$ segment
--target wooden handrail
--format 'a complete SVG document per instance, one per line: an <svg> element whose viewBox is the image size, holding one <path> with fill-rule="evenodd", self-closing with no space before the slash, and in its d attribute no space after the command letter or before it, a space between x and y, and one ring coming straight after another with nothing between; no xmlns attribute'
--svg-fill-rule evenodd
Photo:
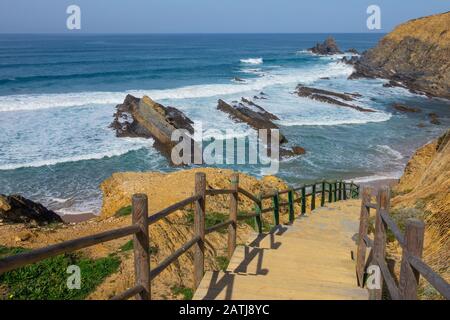
<svg viewBox="0 0 450 320"><path fill-rule="evenodd" d="M444 297L448 300L450 300L450 286L440 275L435 272L425 263L419 258L414 256L408 255L408 260L412 267L416 270Z"/></svg>
<svg viewBox="0 0 450 320"><path fill-rule="evenodd" d="M232 220L227 220L225 221L210 227L205 230L205 233L206 235L221 229L228 226L228 225L232 224Z"/></svg>
<svg viewBox="0 0 450 320"><path fill-rule="evenodd" d="M176 260L183 254L193 246L198 243L201 239L201 237L197 235L187 242L180 248L178 249L168 257L156 267L151 270L150 273L150 279L153 279L163 271L173 262Z"/></svg>
<svg viewBox="0 0 450 320"><path fill-rule="evenodd" d="M324 186L337 183L324 181L309 185L261 194L257 196L239 186L239 176L235 173L231 180L230 189L206 189L206 176L202 173L196 173L196 194L157 212L150 216L148 214L148 200L146 195L142 194L133 196L132 225L125 227L68 241L16 255L0 259L0 274L44 259L71 252L105 242L133 235L133 241L135 261L135 286L115 296L111 300L121 300L128 299L134 296L138 299L150 299L151 291L149 281L157 276L184 253L193 247L195 248L194 261L195 284L198 285L204 274L204 239L206 235L228 226L228 236L229 256L230 258L236 246L236 222L243 219L255 218L259 233L262 232L262 214L273 211L275 224L279 224L279 207L289 206L289 222L294 221L294 203L299 201L302 205L302 214L306 212L306 197L313 197L311 209L315 208L315 195L321 193L323 198L325 193L331 194L331 189L325 191ZM195 236L161 262L158 266L150 269L150 246L149 227L172 213L191 204L195 204L194 224ZM205 229L205 197L215 195L230 195L230 218L227 220ZM238 194L242 194L255 203L255 212L245 215L237 216ZM274 207L262 208L262 199L273 199ZM280 201L280 196L288 194L288 201ZM295 199L295 193L298 189L303 193ZM348 184L358 191L360 187L352 183ZM312 192L306 193L306 188L312 188ZM325 204L325 199L321 199L321 206ZM320 190L316 189L317 184L321 185ZM350 188L350 198L354 197ZM334 201L338 201L335 195Z"/></svg>
<svg viewBox="0 0 450 320"><path fill-rule="evenodd" d="M197 201L201 198L199 195L195 195L188 198L178 202L148 217L148 224L150 225L155 223L161 219L166 217L170 214L187 206Z"/></svg>
<svg viewBox="0 0 450 320"><path fill-rule="evenodd" d="M400 293L395 281L393 277L390 272L385 260L383 256L383 259L377 259L376 262L377 262L384 280L388 289L390 295L393 300L400 300Z"/></svg>
<svg viewBox="0 0 450 320"><path fill-rule="evenodd" d="M143 286L141 285L137 285L133 287L111 298L110 300L127 300L134 296L138 295L139 294L145 290Z"/></svg>
<svg viewBox="0 0 450 320"><path fill-rule="evenodd" d="M259 199L252 194L246 190L239 187L238 190L238 192L242 194L251 200L256 203L259 203L260 201L260 199Z"/></svg>
<svg viewBox="0 0 450 320"><path fill-rule="evenodd" d="M394 235L396 239L402 248L404 249L405 245L405 240L403 235L398 227L389 215L385 212L381 212L381 217L386 224Z"/></svg>
<svg viewBox="0 0 450 320"><path fill-rule="evenodd" d="M389 188L385 188L378 190L377 199L377 204L370 204L371 189L363 187L361 209L360 226L356 268L358 279L358 283L362 288L364 285L363 280L365 271L363 268L373 264L377 265L380 269L382 279L379 284L385 283L389 292L391 298L395 300L402 299L417 299L417 291L420 274L446 299L450 299L450 284L445 281L440 275L429 267L421 258L424 241L424 230L425 226L423 222L415 219L408 219L407 221L405 234L402 233L395 222L389 215L389 196L390 192ZM399 286L398 287L386 263L385 257L386 235L389 228L402 249L402 260L400 274ZM376 210L375 240L373 242L367 235L368 230L367 225L370 212L374 207ZM376 299L381 299L381 289L369 289L371 298ZM371 261L365 262L365 252L368 247L372 247L373 256Z"/></svg>
<svg viewBox="0 0 450 320"><path fill-rule="evenodd" d="M105 242L132 235L140 231L139 226L133 225L117 229L108 231L101 233L88 236L48 246L43 248L35 249L31 251L7 257L0 259L0 275L8 271L52 257L62 254L68 253L88 247Z"/></svg>
<svg viewBox="0 0 450 320"><path fill-rule="evenodd" d="M206 191L206 195L212 195L210 196L218 195L222 195L231 194L235 192L234 190L228 189L207 189Z"/></svg>

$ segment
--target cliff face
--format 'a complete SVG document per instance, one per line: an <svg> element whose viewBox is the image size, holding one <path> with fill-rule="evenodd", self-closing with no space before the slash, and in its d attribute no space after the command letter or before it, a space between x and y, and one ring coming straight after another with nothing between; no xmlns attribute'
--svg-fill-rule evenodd
<svg viewBox="0 0 450 320"><path fill-rule="evenodd" d="M426 225L425 238L424 260L436 271L440 273L443 277L450 281L450 274L448 261L450 260L450 143L450 129L445 134L438 139L418 149L408 164L398 186L394 190L397 196L392 199L393 212L401 212L406 208L406 212L414 212L409 208L414 208L424 214L420 217L425 220Z"/></svg>
<svg viewBox="0 0 450 320"><path fill-rule="evenodd" d="M382 39L376 47L367 51L355 65L356 72L350 77L379 77L401 82L413 90L421 91L429 95L450 98L450 12L412 20L400 25Z"/></svg>

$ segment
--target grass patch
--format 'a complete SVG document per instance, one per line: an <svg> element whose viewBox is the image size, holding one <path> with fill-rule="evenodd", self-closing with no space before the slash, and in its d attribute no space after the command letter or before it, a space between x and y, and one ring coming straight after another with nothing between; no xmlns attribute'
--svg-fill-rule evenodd
<svg viewBox="0 0 450 320"><path fill-rule="evenodd" d="M205 217L205 228L207 229L214 226L227 220L228 220L229 215L217 212L213 212L211 213L207 213ZM186 217L187 223L190 224L190 225L194 223L194 212L191 210L189 210ZM217 231L217 232L221 233L225 233L227 232L227 228L223 228Z"/></svg>
<svg viewBox="0 0 450 320"><path fill-rule="evenodd" d="M246 224L253 228L255 230L257 230L257 225L255 216L250 218L247 218L240 220L241 222ZM265 232L269 232L274 226L273 224L262 221L262 231ZM238 215L238 219L249 215L250 213L244 211L240 211Z"/></svg>
<svg viewBox="0 0 450 320"><path fill-rule="evenodd" d="M107 257L95 260L84 257L79 254L64 254L35 263L0 275L0 286L5 288L4 292L0 299L19 300L80 300L84 299L108 276L116 272L121 262L117 256L111 255ZM70 290L67 286L67 278L72 275L65 272L70 265L77 265L81 270L81 289L76 289ZM9 248L0 246L0 257L17 254L28 251L27 249L21 248Z"/></svg>
<svg viewBox="0 0 450 320"><path fill-rule="evenodd" d="M130 205L125 207L124 207L120 209L115 213L115 217L120 217L127 216L131 215L132 211L132 206Z"/></svg>
<svg viewBox="0 0 450 320"><path fill-rule="evenodd" d="M171 292L175 295L181 295L183 296L183 300L192 300L194 294L193 289L182 286L174 286L171 288Z"/></svg>
<svg viewBox="0 0 450 320"><path fill-rule="evenodd" d="M133 250L133 240L129 240L129 241L125 243L125 244L120 247L120 251L123 252L124 252L128 251Z"/></svg>
<svg viewBox="0 0 450 320"><path fill-rule="evenodd" d="M229 264L230 260L229 261L228 257L222 256L216 256L215 258L218 265L221 271L226 271L227 268Z"/></svg>
<svg viewBox="0 0 450 320"><path fill-rule="evenodd" d="M216 212L207 213L205 217L205 228L207 229L225 221L229 219L229 215L227 214ZM247 218L243 218L246 216L250 214L250 213L241 210L238 214L238 219L240 223L246 224L250 226L254 229L257 230L256 220L255 217ZM186 221L189 225L193 225L194 221L194 210L187 210ZM262 226L263 232L269 232L274 226L273 224L269 223L263 221ZM223 233L227 233L227 228L222 228L216 232Z"/></svg>
<svg viewBox="0 0 450 320"><path fill-rule="evenodd" d="M129 241L125 243L125 244L120 247L120 251L122 252L125 252L133 250L134 247L133 240L129 240ZM153 246L150 246L149 250L150 254L157 254L158 252L158 248Z"/></svg>

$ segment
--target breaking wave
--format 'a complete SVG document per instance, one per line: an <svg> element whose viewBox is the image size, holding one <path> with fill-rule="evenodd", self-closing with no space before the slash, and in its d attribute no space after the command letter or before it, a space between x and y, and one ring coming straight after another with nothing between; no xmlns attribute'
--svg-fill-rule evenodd
<svg viewBox="0 0 450 320"><path fill-rule="evenodd" d="M202 98L235 94L244 92L261 90L268 86L301 82L305 84L312 83L322 77L346 77L352 73L353 67L340 63L332 63L305 69L297 69L277 70L277 72L268 74L264 77L253 79L241 84L216 84L194 85L171 89L151 90L130 90L122 92L82 92L51 94L39 94L17 95L0 96L0 112L15 111L25 111L61 107L74 107L87 105L106 104L111 105L121 103L127 94L138 96L149 95L153 100L170 99L181 99Z"/></svg>

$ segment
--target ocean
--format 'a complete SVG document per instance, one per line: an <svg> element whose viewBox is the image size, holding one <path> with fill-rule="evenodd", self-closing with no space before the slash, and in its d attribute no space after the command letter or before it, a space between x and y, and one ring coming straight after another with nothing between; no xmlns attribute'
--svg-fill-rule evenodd
<svg viewBox="0 0 450 320"><path fill-rule="evenodd" d="M415 149L441 134L450 124L450 102L413 94L403 88L386 88L382 86L387 80L375 79L347 80L353 68L339 61L344 55L326 57L309 54L306 49L325 39L329 34L223 34L161 35L78 35L0 35L0 194L19 193L63 214L89 212L98 213L101 206L100 183L116 171L170 171L183 169L173 166L152 147L152 142L146 139L118 138L109 127L117 104L122 102L128 93L140 97L144 94L163 104L177 107L194 120L202 121L204 129L233 129L237 134L246 132L248 126L234 122L216 108L218 99L230 101L253 96L263 90L270 99L256 102L280 118L277 123L291 146L301 145L308 153L281 162L278 176L295 185L319 179L343 179L359 181L387 178L398 178ZM301 84L341 92L360 93L359 105L377 110L374 114L322 103L293 95L296 85ZM332 34L341 49L355 48L360 52L375 46L382 34ZM419 113L398 113L391 107L391 103L402 103L424 109ZM258 177L261 169L256 166L230 166ZM438 113L442 125L431 125L427 117L430 112Z"/></svg>

